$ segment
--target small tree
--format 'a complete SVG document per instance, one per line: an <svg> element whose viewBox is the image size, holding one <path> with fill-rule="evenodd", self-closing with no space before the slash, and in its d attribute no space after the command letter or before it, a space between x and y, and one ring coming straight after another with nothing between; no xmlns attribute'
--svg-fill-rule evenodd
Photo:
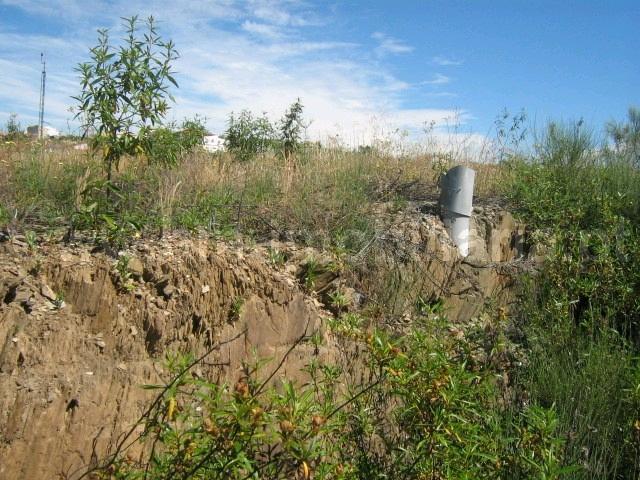
<svg viewBox="0 0 640 480"><path fill-rule="evenodd" d="M626 123L611 122L606 125L607 132L613 140L617 151L628 156L634 165L640 166L640 109L635 107L630 107L628 111L628 119Z"/></svg>
<svg viewBox="0 0 640 480"><path fill-rule="evenodd" d="M254 118L252 113L247 110L243 110L237 116L232 112L229 116L227 127L225 134L225 147L239 159L245 161L254 158L256 155L265 153L270 149L274 142L274 128L265 113L262 117Z"/></svg>
<svg viewBox="0 0 640 480"><path fill-rule="evenodd" d="M11 113L7 122L6 127L6 131L8 140L15 140L22 135L22 131L21 126L17 118L17 113Z"/></svg>
<svg viewBox="0 0 640 480"><path fill-rule="evenodd" d="M285 159L289 159L293 153L297 151L300 147L301 135L306 126L303 122L302 116L303 106L299 98L288 108L280 122L280 139L282 146Z"/></svg>
<svg viewBox="0 0 640 480"><path fill-rule="evenodd" d="M206 128L200 119L197 117L193 119L185 119L181 126L170 125L153 130L148 137L147 154L150 161L161 164L172 165L178 164L183 156L197 147L202 145L204 136L206 133Z"/></svg>
<svg viewBox="0 0 640 480"><path fill-rule="evenodd" d="M184 120L178 133L179 143L184 151L189 151L199 146L202 146L204 137L207 133L207 130L202 120L197 116L192 119L186 119Z"/></svg>
<svg viewBox="0 0 640 480"><path fill-rule="evenodd" d="M113 166L118 167L119 161L123 155L148 154L149 144L148 137L152 127L161 123L168 109L167 98L174 100L168 91L170 84L178 85L172 76L171 63L178 55L171 41L165 42L158 36L153 17L149 17L145 24L146 32L139 37L138 16L123 19L127 35L118 49L109 43L108 31L104 29L98 31L98 45L90 50L91 61L79 64L77 70L81 76L82 93L74 98L80 103L76 116L83 119L83 128L86 132L93 129L96 133L91 143L94 149L102 149L108 179L110 183Z"/></svg>

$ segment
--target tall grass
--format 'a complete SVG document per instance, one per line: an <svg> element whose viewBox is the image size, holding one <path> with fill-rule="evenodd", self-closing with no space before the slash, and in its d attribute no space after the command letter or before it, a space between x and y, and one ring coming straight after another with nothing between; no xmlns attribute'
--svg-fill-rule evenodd
<svg viewBox="0 0 640 480"><path fill-rule="evenodd" d="M558 335L558 328L553 328L553 336L543 330L530 330L530 340L534 346L529 355L529 363L523 380L532 399L536 404L548 408L555 408L560 422L560 427L567 440L563 461L582 466L582 470L574 474L575 478L595 479L612 478L636 478L640 472L637 456L639 452L637 443L634 439L634 423L637 419L637 400L630 394L637 377L637 369L631 352L623 346L614 333L606 332L597 340L581 335Z"/></svg>
<svg viewBox="0 0 640 480"><path fill-rule="evenodd" d="M0 199L3 209L9 213L5 221L13 220L31 225L35 224L47 228L62 223L70 217L74 207L74 200L78 179L83 177L86 170L99 171L99 165L85 154L73 150L63 144L43 152L39 144L22 143L17 145L9 144L0 149Z"/></svg>
<svg viewBox="0 0 640 480"><path fill-rule="evenodd" d="M109 208L109 214L130 220L142 227L144 234L172 229L203 230L223 236L241 234L261 239L275 237L295 240L322 248L340 247L349 250L358 250L373 234L373 213L375 206L388 201L437 198L437 177L457 159L436 154L399 157L373 149L357 152L345 148L308 145L294 161L286 161L276 154L267 153L247 161L236 161L229 153L211 154L197 150L183 156L177 168L147 164L143 159L124 158L113 180L119 191ZM2 211L13 212L14 222L40 223L48 228L67 225L83 202L88 206L96 200L102 206L105 202L88 191L88 187L103 176L99 160L86 153L73 150L71 144L51 143L44 153L28 144L0 146L0 172L4 183L0 196ZM503 171L496 165L478 164L477 188L479 195L494 196Z"/></svg>
<svg viewBox="0 0 640 480"><path fill-rule="evenodd" d="M555 408L566 440L565 463L582 466L570 476L577 479L636 479L640 473L640 371L637 358L640 351L640 297L640 244L638 208L640 197L640 172L627 158L594 141L594 136L581 125L551 124L538 143L534 158L513 160L509 166L511 176L505 191L525 220L545 232L544 238L550 239L548 261L536 278L526 284L520 307L520 320L526 335L529 349L528 364L519 371L519 386L534 404Z"/></svg>

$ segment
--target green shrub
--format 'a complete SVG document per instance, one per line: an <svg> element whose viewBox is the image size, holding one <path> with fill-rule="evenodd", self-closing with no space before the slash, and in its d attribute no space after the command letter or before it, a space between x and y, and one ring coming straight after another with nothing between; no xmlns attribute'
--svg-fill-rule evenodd
<svg viewBox="0 0 640 480"><path fill-rule="evenodd" d="M360 321L348 320L349 328L343 332L351 338L364 340L363 368L368 372L366 384L356 384L337 365L321 364L313 359L305 369L310 380L302 386L286 381L270 384L282 364L273 368L261 362L246 366L232 385L214 383L192 375L191 369L202 360L185 357L170 358L169 365L174 376L168 384L148 387L160 392L141 420L145 430L140 440L154 446L138 462L125 459L126 451L120 449L97 470L119 478L138 478L143 474L153 478L227 478L380 479L393 478L508 479L559 478L570 470L560 468L559 459L564 443L556 434L557 421L552 409L529 407L520 412L503 411L496 402L496 389L491 372L471 369L463 356L471 346L461 339L452 337L440 323L425 323L415 328L403 338L395 339L378 329L366 336ZM300 337L299 341L313 341L311 337ZM131 440L124 438L121 447Z"/></svg>
<svg viewBox="0 0 640 480"><path fill-rule="evenodd" d="M251 112L247 110L243 110L237 116L232 112L229 116L226 130L224 136L226 149L233 154L236 159L243 161L247 161L267 152L273 147L275 135L275 129L265 114L261 117L255 119Z"/></svg>
<svg viewBox="0 0 640 480"><path fill-rule="evenodd" d="M170 126L157 128L148 134L146 151L150 162L168 166L175 166L180 162L183 156L191 152L197 147L201 146L206 130L201 121L197 118L190 120L185 120L182 124L180 128L176 129Z"/></svg>
<svg viewBox="0 0 640 480"><path fill-rule="evenodd" d="M579 123L575 125L550 125L545 135L539 142L533 159L519 159L510 161L511 179L506 191L523 219L544 232L548 253L544 266L534 279L525 286L520 306L520 316L529 352L528 362L520 371L520 386L535 406L554 407L558 415L559 427L567 440L562 462L583 466L570 478L583 479L635 479L640 471L640 437L638 433L638 371L637 358L640 348L640 251L638 204L640 197L640 173L626 152L597 146L589 132Z"/></svg>
<svg viewBox="0 0 640 480"><path fill-rule="evenodd" d="M13 141L20 140L25 138L21 125L17 118L17 113L11 113L8 120L6 124L6 137L5 137L7 141Z"/></svg>
<svg viewBox="0 0 640 480"><path fill-rule="evenodd" d="M542 138L537 141L532 158L515 157L504 165L510 170L510 179L505 186L504 193L514 204L521 216L533 227L545 228L554 227L586 229L596 228L609 220L612 215L623 215L631 220L638 220L640 189L640 172L626 157L596 144L593 134L580 122L574 125L551 123Z"/></svg>
<svg viewBox="0 0 640 480"><path fill-rule="evenodd" d="M172 76L171 64L178 56L171 41L166 42L158 35L153 17L148 18L144 35L139 38L138 16L122 19L127 34L120 49L111 45L107 30L98 30L98 45L91 49L91 61L79 64L77 69L81 76L82 92L75 98L79 104L77 116L83 120L83 129L87 131L94 130L96 135L91 138L94 149L102 149L108 181L111 181L113 167L117 167L122 156L146 153L149 143L147 138L152 128L160 123L165 116L168 109L167 97L172 98L168 92L170 84L178 86Z"/></svg>
<svg viewBox="0 0 640 480"><path fill-rule="evenodd" d="M617 122L611 122L606 125L607 132L614 142L617 153L623 156L636 167L640 167L640 109L631 106L628 111L628 117L626 122L619 123Z"/></svg>
<svg viewBox="0 0 640 480"><path fill-rule="evenodd" d="M556 324L543 327L539 324L529 329L529 341L532 345L525 376L522 381L532 401L536 404L548 407L553 406L558 416L560 430L566 434L567 442L563 457L565 462L584 466L571 478L584 479L626 478L635 479L640 472L639 449L637 430L634 425L638 418L638 397L634 392L640 385L638 381L638 369L629 349L624 347L615 333L606 331L595 337L576 334L573 327L560 319L556 319Z"/></svg>
<svg viewBox="0 0 640 480"><path fill-rule="evenodd" d="M292 155L300 149L302 132L306 127L302 119L303 107L299 97L289 108L285 113L279 124L280 141L285 159L289 159Z"/></svg>
<svg viewBox="0 0 640 480"><path fill-rule="evenodd" d="M276 125L272 124L265 114L260 117L254 117L249 110L242 110L237 116L232 112L229 116L224 136L226 149L234 155L238 160L247 161L267 152L281 150L286 160L301 148L302 132L306 127L302 118L303 106L299 98L287 110L280 121Z"/></svg>

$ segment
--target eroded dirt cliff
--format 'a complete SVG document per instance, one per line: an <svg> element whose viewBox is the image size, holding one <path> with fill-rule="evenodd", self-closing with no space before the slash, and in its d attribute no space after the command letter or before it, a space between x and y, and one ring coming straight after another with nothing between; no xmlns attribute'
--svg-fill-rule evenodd
<svg viewBox="0 0 640 480"><path fill-rule="evenodd" d="M344 308L359 309L383 302L394 313L392 321L402 322L417 296L431 301L442 300L451 322L462 322L478 314L487 302L506 303L515 273L534 261L526 241L526 231L506 212L493 206L475 209L471 257L460 258L431 205L414 205L400 212L381 211L377 235L352 261L357 267L344 272L339 256L282 242L254 245L172 235L160 240L140 240L126 252L126 263L84 244L70 245L51 244L29 245L20 236L0 242L0 478L76 478L83 469L112 450L122 434L133 426L153 394L140 385L164 383L169 376L162 362L169 352L192 352L195 357L211 352L196 368L202 377L232 381L238 376L243 362L255 356L279 361L299 338L314 331L324 339L321 345L303 341L290 353L277 375L304 381L300 368L311 358L347 362L358 350L346 353L325 326L330 314L330 292L341 291L349 301ZM217 348L219 343L232 338L237 339Z"/></svg>

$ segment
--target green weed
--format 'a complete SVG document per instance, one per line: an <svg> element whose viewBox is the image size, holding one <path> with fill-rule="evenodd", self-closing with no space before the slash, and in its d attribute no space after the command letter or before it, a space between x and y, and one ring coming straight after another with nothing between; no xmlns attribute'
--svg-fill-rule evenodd
<svg viewBox="0 0 640 480"><path fill-rule="evenodd" d="M119 255L118 259L115 264L115 268L117 275L117 281L120 288L125 291L130 292L136 287L133 281L131 272L129 267L130 257L124 253L123 255Z"/></svg>
<svg viewBox="0 0 640 480"><path fill-rule="evenodd" d="M234 299L231 305L229 312L229 321L234 322L240 319L240 316L242 312L243 307L245 303L245 298L240 296Z"/></svg>
<svg viewBox="0 0 640 480"><path fill-rule="evenodd" d="M574 125L551 124L536 148L536 155L532 160L514 159L510 165L512 174L507 193L514 202L523 218L545 232L550 245L545 265L534 281L526 283L520 306L521 325L526 334L529 361L521 370L521 387L533 404L555 408L559 427L567 439L562 462L581 466L569 477L578 479L615 478L636 478L640 469L640 438L633 426L637 418L637 357L640 346L640 301L635 293L640 287L640 256L637 201L640 196L640 173L627 157L605 147L597 147L590 132L579 122Z"/></svg>
<svg viewBox="0 0 640 480"><path fill-rule="evenodd" d="M285 264L286 260L286 254L278 249L272 247L268 247L267 250L269 261L270 264L276 267L281 267Z"/></svg>
<svg viewBox="0 0 640 480"><path fill-rule="evenodd" d="M495 391L490 372L475 372L469 369L459 353L468 347L447 336L440 336L441 328L424 324L400 339L394 339L380 330L373 330L363 345L363 361L370 374L365 384L353 384L339 366L311 361L304 370L310 379L302 385L285 380L276 384L267 383L280 369L262 361L246 365L238 378L230 384L216 383L192 375L191 369L202 360L186 356L170 358L168 364L174 375L168 384L147 387L159 391L156 399L139 423L146 433L140 439L155 446L135 462L126 461L126 448L96 467L92 473L130 480L144 474L154 478L182 478L359 479L408 478L495 479L561 478L570 471L558 465L564 442L557 434L557 419L552 409L530 407L517 414L504 414L493 402ZM354 317L345 317L342 325L361 323ZM296 344L309 339L303 335Z"/></svg>

